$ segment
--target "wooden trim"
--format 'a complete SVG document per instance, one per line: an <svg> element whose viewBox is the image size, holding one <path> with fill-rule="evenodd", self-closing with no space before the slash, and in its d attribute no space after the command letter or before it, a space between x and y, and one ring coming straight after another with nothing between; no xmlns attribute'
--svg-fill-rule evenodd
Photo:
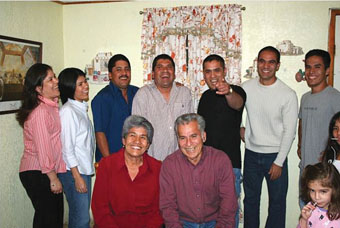
<svg viewBox="0 0 340 228"><path fill-rule="evenodd" d="M340 15L340 10L338 9L330 9L331 13L330 23L329 28L328 47L328 51L330 55L331 59L330 68L328 79L328 84L332 86L333 86L334 82L334 63L335 45L335 34L336 16L339 15Z"/></svg>
<svg viewBox="0 0 340 228"><path fill-rule="evenodd" d="M119 0L101 1L73 1L75 2L69 1L60 1L56 0L58 1L51 1L57 3L57 4L66 5L82 4L86 4L101 3L119 2L127 2L129 1Z"/></svg>

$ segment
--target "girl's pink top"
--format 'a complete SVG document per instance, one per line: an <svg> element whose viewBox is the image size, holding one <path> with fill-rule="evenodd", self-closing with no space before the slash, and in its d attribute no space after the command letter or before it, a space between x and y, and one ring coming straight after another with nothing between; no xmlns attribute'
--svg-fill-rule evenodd
<svg viewBox="0 0 340 228"><path fill-rule="evenodd" d="M339 219L337 220L330 221L327 215L327 210L317 207L313 210L311 217L308 219L307 223L307 227L310 228L340 228L340 221ZM299 228L301 227L300 224L296 227Z"/></svg>

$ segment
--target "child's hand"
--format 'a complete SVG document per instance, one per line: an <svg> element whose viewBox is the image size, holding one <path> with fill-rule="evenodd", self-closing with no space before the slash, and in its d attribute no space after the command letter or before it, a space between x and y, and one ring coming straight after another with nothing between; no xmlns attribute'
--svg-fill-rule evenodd
<svg viewBox="0 0 340 228"><path fill-rule="evenodd" d="M301 212L301 219L302 219L307 221L310 216L311 216L312 212L316 207L310 202L308 204L304 206Z"/></svg>

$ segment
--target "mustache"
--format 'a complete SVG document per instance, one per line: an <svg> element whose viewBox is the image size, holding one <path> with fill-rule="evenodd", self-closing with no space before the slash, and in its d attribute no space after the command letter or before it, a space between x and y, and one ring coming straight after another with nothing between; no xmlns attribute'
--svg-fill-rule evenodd
<svg viewBox="0 0 340 228"><path fill-rule="evenodd" d="M124 77L128 78L128 76L126 75L123 75L119 76L119 80L120 79Z"/></svg>

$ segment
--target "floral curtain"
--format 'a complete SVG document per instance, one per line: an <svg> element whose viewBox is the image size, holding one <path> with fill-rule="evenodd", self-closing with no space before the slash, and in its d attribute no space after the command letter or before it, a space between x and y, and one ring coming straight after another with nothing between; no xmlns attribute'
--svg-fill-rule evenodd
<svg viewBox="0 0 340 228"><path fill-rule="evenodd" d="M232 84L241 84L241 27L242 23L241 12L241 5L231 5L193 6L187 6L168 8L150 8L144 9L142 29L142 55L143 65L144 85L152 81L151 73L152 69L152 62L155 56L165 53L169 55L174 59L176 66L176 81L181 83L191 89L194 100L195 107L197 107L200 97L207 88L203 79L202 64L205 57L211 54L217 54L221 56L225 59L227 71L226 80Z"/></svg>

